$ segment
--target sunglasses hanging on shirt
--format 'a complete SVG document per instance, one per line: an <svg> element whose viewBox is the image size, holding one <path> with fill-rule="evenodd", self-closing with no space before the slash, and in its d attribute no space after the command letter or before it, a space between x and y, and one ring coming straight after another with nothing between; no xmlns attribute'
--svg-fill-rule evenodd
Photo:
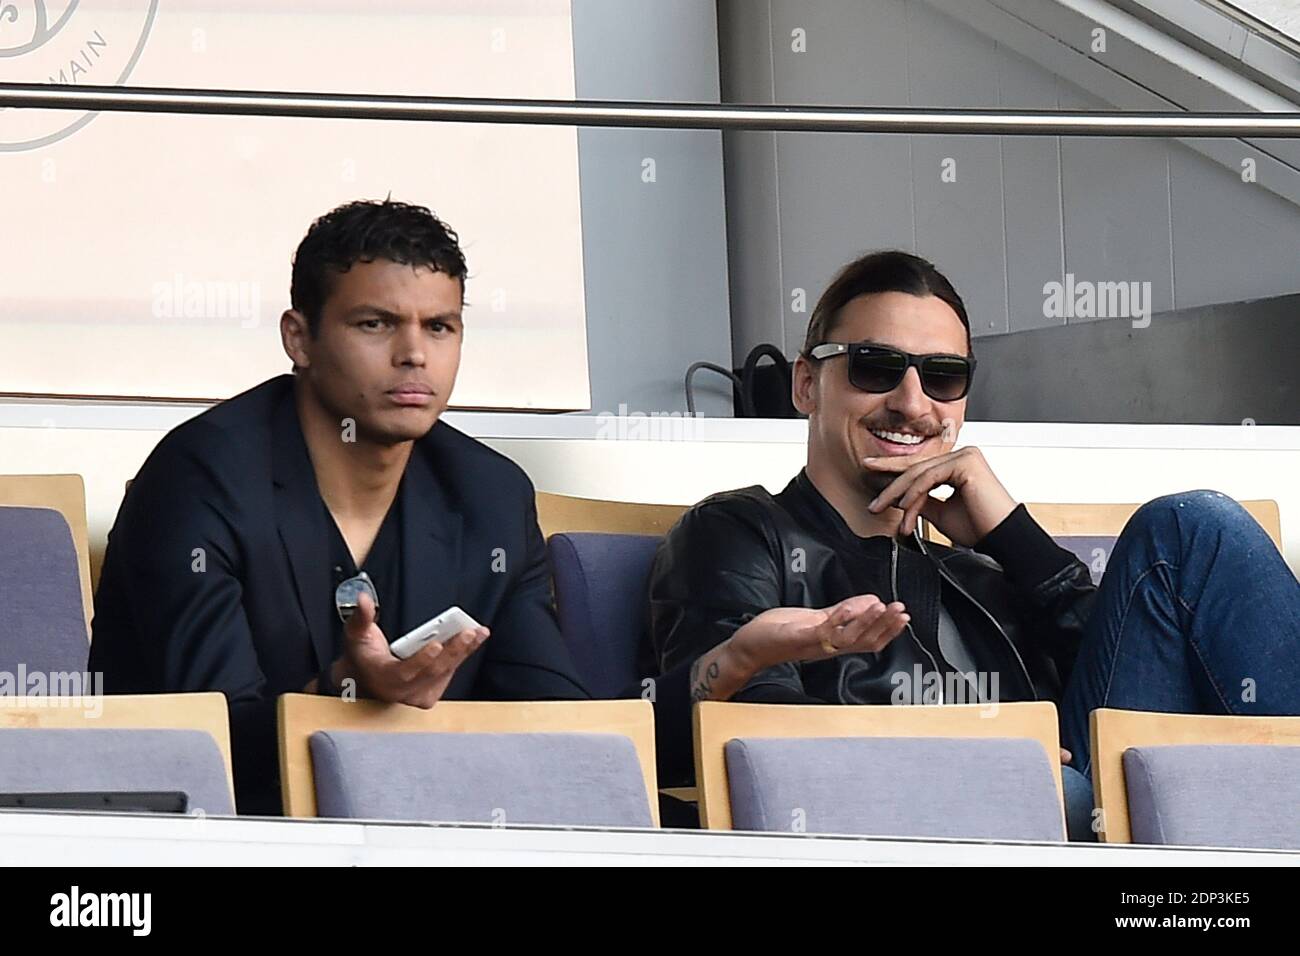
<svg viewBox="0 0 1300 956"><path fill-rule="evenodd" d="M335 589L335 603L337 612L341 620L346 623L358 605L360 593L368 593L373 603L376 621L378 618L380 607L377 591L371 579L364 570L356 575L340 582Z"/></svg>

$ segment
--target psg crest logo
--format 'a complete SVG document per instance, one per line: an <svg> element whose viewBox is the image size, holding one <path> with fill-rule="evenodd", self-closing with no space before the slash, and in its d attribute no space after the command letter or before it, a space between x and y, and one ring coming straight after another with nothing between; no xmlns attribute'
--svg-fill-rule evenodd
<svg viewBox="0 0 1300 956"><path fill-rule="evenodd" d="M0 81L70 85L118 85L126 83L142 53L155 18L158 0L111 4L82 0L0 0ZM43 147L67 137L91 121L95 114L63 110L0 109L0 151L18 151Z"/></svg>

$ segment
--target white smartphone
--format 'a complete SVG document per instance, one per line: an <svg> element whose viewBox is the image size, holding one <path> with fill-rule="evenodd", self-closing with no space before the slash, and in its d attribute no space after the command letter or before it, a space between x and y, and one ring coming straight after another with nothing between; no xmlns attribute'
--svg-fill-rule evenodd
<svg viewBox="0 0 1300 956"><path fill-rule="evenodd" d="M395 656L404 659L409 658L431 642L444 642L462 631L481 627L472 617L457 606L453 606L399 638L390 645L390 649Z"/></svg>

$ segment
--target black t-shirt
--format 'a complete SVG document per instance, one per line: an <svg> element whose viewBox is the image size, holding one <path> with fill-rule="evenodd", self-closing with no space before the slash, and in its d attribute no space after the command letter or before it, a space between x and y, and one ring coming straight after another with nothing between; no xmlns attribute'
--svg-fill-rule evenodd
<svg viewBox="0 0 1300 956"><path fill-rule="evenodd" d="M391 644L415 625L401 620L402 597L401 586L401 559L402 547L401 492L400 488L361 567L357 567L342 534L324 502L329 538L330 601L334 602L334 591L338 584L364 570L370 578L378 594L379 608L377 623ZM333 660L342 653L344 624L333 607L331 611L333 650Z"/></svg>

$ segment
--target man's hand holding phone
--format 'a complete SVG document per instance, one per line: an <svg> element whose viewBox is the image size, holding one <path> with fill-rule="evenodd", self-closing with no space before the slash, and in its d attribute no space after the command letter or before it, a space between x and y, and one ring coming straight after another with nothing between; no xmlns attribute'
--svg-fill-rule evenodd
<svg viewBox="0 0 1300 956"><path fill-rule="evenodd" d="M376 621L374 604L369 595L363 593L358 597L357 606L344 625L344 654L335 664L333 673L337 687L349 678L355 679L365 696L389 702L402 703L427 709L433 707L441 698L457 669L489 636L489 629L481 625L461 630L444 641L431 640L409 657L403 659L396 656Z"/></svg>

